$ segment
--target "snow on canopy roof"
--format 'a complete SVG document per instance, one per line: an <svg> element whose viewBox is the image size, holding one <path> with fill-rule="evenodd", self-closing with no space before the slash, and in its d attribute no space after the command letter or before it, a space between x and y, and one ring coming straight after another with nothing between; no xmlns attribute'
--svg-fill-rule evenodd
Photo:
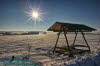
<svg viewBox="0 0 100 66"><path fill-rule="evenodd" d="M63 31L63 29L64 27L65 31L69 32L73 32L77 31L81 32L79 31L88 32L94 31L97 30L93 28L85 25L83 24L77 24L67 23L59 22L55 22L48 30L48 31L52 31L56 32Z"/></svg>

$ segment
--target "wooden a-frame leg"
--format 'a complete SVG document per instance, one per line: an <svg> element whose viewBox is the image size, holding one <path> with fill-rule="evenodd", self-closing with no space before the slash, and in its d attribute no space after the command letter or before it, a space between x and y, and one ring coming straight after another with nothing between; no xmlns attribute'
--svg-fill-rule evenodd
<svg viewBox="0 0 100 66"><path fill-rule="evenodd" d="M87 41L85 37L83 32L81 31L83 37L86 43L89 50L90 52L90 46L89 46Z"/></svg>
<svg viewBox="0 0 100 66"><path fill-rule="evenodd" d="M75 32L75 37L74 41L72 45L74 45L76 40L77 34L79 32Z"/></svg>
<svg viewBox="0 0 100 66"><path fill-rule="evenodd" d="M58 35L55 46L53 52L54 54L58 41L59 37L61 32L59 32Z"/></svg>
<svg viewBox="0 0 100 66"><path fill-rule="evenodd" d="M69 57L72 57L73 55L71 52L70 48L66 34L68 33L64 31L64 34L66 41L68 47Z"/></svg>
<svg viewBox="0 0 100 66"><path fill-rule="evenodd" d="M68 48L68 50L70 50L68 40L66 34L67 32L64 31L64 34L66 41Z"/></svg>

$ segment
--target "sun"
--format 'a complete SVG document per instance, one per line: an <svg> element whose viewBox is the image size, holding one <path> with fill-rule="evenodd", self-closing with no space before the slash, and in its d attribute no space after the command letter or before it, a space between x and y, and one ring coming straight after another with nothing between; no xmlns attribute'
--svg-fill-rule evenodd
<svg viewBox="0 0 100 66"><path fill-rule="evenodd" d="M43 22L43 19L41 19L45 17L43 15L46 13L44 12L38 8L34 9L36 8L32 9L34 8L31 8L27 11L25 11L25 15L26 13L29 18L28 17L27 22L32 22L36 23L39 22Z"/></svg>
<svg viewBox="0 0 100 66"><path fill-rule="evenodd" d="M39 13L37 12L33 12L32 15L33 18L37 19L39 17Z"/></svg>
<svg viewBox="0 0 100 66"><path fill-rule="evenodd" d="M37 23L35 22L41 22L42 21L41 17L43 16L41 15L42 13L37 10L32 10L34 9L30 10L29 12L25 12L29 17L28 21L27 19L28 23L30 21Z"/></svg>

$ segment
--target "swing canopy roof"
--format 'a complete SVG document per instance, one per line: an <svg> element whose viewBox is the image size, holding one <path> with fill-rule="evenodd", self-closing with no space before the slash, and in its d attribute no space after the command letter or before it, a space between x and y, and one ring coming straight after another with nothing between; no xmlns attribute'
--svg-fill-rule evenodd
<svg viewBox="0 0 100 66"><path fill-rule="evenodd" d="M97 30L93 28L85 25L83 24L76 24L68 23L60 22L56 22L47 30L50 31L57 32L65 30L65 31L70 32L77 32L75 31L82 32L80 31L85 32L90 32L95 31Z"/></svg>

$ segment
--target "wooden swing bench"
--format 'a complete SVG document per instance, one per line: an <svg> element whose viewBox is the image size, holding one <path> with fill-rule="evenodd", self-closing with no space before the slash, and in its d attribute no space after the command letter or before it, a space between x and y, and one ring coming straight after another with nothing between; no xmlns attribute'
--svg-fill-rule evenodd
<svg viewBox="0 0 100 66"><path fill-rule="evenodd" d="M77 46L71 46L73 45L69 46L70 50L69 50L67 46L61 47L56 47L57 49L56 48L55 53L57 53L61 55L61 54L65 55L69 55L71 53L73 55L75 55L80 54L85 52L89 52L91 50L88 50L84 49L86 50L74 48L77 47L86 47L86 48L88 47L83 45ZM70 53L68 52L71 51Z"/></svg>
<svg viewBox="0 0 100 66"><path fill-rule="evenodd" d="M78 24L66 23L61 22L57 22L51 26L48 30L49 31L58 32L57 36L58 35L57 41L56 39L56 43L53 50L53 53L57 53L67 55L72 56L76 54L80 54L84 52L89 52L90 50L90 46L89 46L87 41L85 37L85 34L82 32L91 32L97 30L95 29L90 27L82 24ZM67 46L61 47L57 47L57 42L58 44L59 37L61 33L62 32L63 32L66 40ZM86 46L84 45L75 45L75 43L77 36L77 35L79 31L82 35L86 44ZM72 45L69 45L69 43L67 37L67 32L75 32L75 37ZM89 50L78 49L75 47L85 47ZM57 50L56 51L56 49L57 49Z"/></svg>

